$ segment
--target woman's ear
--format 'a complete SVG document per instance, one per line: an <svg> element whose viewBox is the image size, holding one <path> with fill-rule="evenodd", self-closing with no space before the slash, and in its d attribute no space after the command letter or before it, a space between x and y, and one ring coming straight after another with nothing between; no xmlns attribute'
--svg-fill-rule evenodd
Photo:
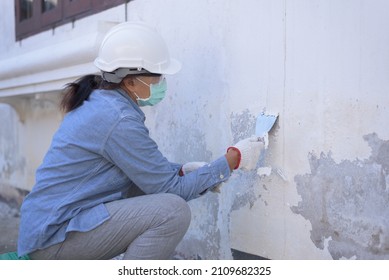
<svg viewBox="0 0 389 280"><path fill-rule="evenodd" d="M125 77L122 81L123 82L127 85L132 86L134 85L134 81L133 77L129 76Z"/></svg>
<svg viewBox="0 0 389 280"><path fill-rule="evenodd" d="M128 90L128 91L132 92L134 88L134 79L131 77L125 77L121 82L121 86Z"/></svg>

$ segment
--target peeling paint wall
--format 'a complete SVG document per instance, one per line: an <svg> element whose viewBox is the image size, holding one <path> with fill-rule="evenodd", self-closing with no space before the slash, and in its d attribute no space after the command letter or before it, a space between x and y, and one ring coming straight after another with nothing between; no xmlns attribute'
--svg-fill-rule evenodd
<svg viewBox="0 0 389 280"><path fill-rule="evenodd" d="M190 229L178 249L178 257L201 259L232 258L231 248L263 257L275 259L388 259L387 233L389 228L385 172L388 151L383 150L380 163L372 159L371 150L363 135L377 135L379 141L388 141L389 133L385 125L389 116L388 106L389 78L389 52L385 49L389 42L389 33L384 27L389 24L385 11L389 6L385 1L280 1L199 1L188 4L170 0L165 3L170 9L161 9L158 18L153 11L157 1L135 1L130 5L129 18L153 22L167 40L173 54L183 62L183 71L168 79L170 88L169 97L157 107L148 111L148 121L152 134L170 160L184 161L197 160L209 161L224 153L226 147L254 133L256 115L263 111L280 112L279 120L270 135L270 145L261 157L258 172L236 172L231 179L222 186L220 194L209 193L204 197L191 203L193 219ZM317 175L315 170L322 170L326 175ZM323 155L315 159L314 154Z"/></svg>
<svg viewBox="0 0 389 280"><path fill-rule="evenodd" d="M375 134L369 134L364 137L372 149L372 154L369 159L365 160L356 159L352 161L346 159L337 164L332 158L330 154L321 154L319 158L311 153L309 159L312 173L295 176L298 191L302 198L297 207L293 206L292 211L303 216L312 223L311 238L313 243L320 249L324 249L324 243L328 241L328 250L334 259L346 258L367 259L389 259L389 188L388 183L389 175L388 171L389 141L383 141Z"/></svg>
<svg viewBox="0 0 389 280"><path fill-rule="evenodd" d="M23 155L23 151L20 147L21 137L21 132L18 123L18 115L12 107L6 104L0 104L0 118L2 121L0 127L0 173L1 183L0 188L3 188L20 184L20 178L24 178L26 160Z"/></svg>
<svg viewBox="0 0 389 280"><path fill-rule="evenodd" d="M389 131L387 127L389 116L389 31L388 2L383 0L270 0L207 0L191 1L169 0L135 0L128 3L127 20L143 20L154 26L166 40L172 55L183 62L183 68L178 74L168 77L169 94L157 107L145 109L150 132L164 154L173 162L210 161L225 153L225 148L254 133L256 116L262 112L277 112L281 115L269 137L269 147L261 155L257 170L250 172L236 171L230 179L221 186L221 193L210 193L190 203L193 218L189 231L177 249L176 257L186 259L232 259L231 248L270 259L389 259L389 214L388 209ZM38 123L32 118L22 131L37 140L36 128L51 124L50 129L45 132L43 150L60 118L51 107L49 117L41 113ZM116 9L89 18L84 22L123 20L123 5ZM31 157L22 149L20 155L28 163ZM0 50L8 50L11 44L8 39ZM39 35L24 43L39 42ZM75 25L82 31L82 22ZM28 150L32 151L37 144L32 144Z"/></svg>

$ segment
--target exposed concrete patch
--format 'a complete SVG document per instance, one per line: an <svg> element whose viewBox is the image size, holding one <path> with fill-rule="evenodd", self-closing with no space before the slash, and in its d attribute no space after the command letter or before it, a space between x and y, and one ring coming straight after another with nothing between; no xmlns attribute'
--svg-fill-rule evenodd
<svg viewBox="0 0 389 280"><path fill-rule="evenodd" d="M220 241L222 232L225 230L218 227L218 212L219 210L218 195L216 194L209 193L200 198L189 202L192 214L192 220L188 231L183 240L179 245L176 250L174 258L177 259L217 259L221 256L220 247Z"/></svg>
<svg viewBox="0 0 389 280"><path fill-rule="evenodd" d="M212 155L210 151L206 149L205 135L199 131L194 132L192 128L187 128L183 134L187 136L182 138L186 141L179 141L175 148L181 152L177 156L177 162L183 162L199 160L207 162L211 161ZM191 137L187 137L189 133L192 133Z"/></svg>
<svg viewBox="0 0 389 280"><path fill-rule="evenodd" d="M249 110L246 109L246 110L240 113L234 114L233 112L231 115L231 129L233 137L233 142L234 144L241 140L251 136L255 134L255 127L256 117L251 114L250 114Z"/></svg>
<svg viewBox="0 0 389 280"><path fill-rule="evenodd" d="M319 158L312 153L309 156L311 174L299 175L295 176L295 181L297 185L297 190L302 199L297 206L290 207L294 213L300 214L312 223L311 239L318 248L324 249L325 240L331 238L328 242L328 250L334 259L348 258L365 259L389 259L389 189L387 184L389 175L389 141L380 140L376 134L369 134L364 137L372 149L372 154L370 158L364 161L357 159L353 161L346 160L336 163L331 157L331 153L326 155L322 153Z"/></svg>
<svg viewBox="0 0 389 280"><path fill-rule="evenodd" d="M9 105L0 103L0 119L4 121L0 125L0 194L6 192L2 190L3 186L13 185L14 186L19 183L21 177L23 179L26 171L26 161L24 156L20 152L20 148L19 144L20 138L18 127L17 125L19 121L18 116L13 108Z"/></svg>
<svg viewBox="0 0 389 280"><path fill-rule="evenodd" d="M232 205L230 211L235 211L240 209L248 205L251 209L254 204L260 197L256 195L254 189L259 178L255 171L247 172L242 171L238 173L236 177L232 178L230 184L233 185L233 189L237 191L233 192ZM228 190L231 191L233 190Z"/></svg>

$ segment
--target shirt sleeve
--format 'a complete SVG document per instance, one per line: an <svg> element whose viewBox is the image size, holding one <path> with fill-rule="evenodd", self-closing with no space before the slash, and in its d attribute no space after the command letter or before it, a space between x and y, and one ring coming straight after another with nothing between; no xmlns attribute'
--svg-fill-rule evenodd
<svg viewBox="0 0 389 280"><path fill-rule="evenodd" d="M178 173L181 169L183 165L183 164L176 163L172 162L169 162L171 166L171 167L174 171Z"/></svg>
<svg viewBox="0 0 389 280"><path fill-rule="evenodd" d="M212 162L184 176L178 176L178 165L170 163L162 154L159 150L157 144L150 138L148 130L142 121L129 117L125 117L118 122L109 135L105 142L102 153L115 165L121 169L128 177L132 181L146 194L159 193L173 193L179 195L187 201L197 197L206 190L228 179L230 175L230 170L225 155Z"/></svg>

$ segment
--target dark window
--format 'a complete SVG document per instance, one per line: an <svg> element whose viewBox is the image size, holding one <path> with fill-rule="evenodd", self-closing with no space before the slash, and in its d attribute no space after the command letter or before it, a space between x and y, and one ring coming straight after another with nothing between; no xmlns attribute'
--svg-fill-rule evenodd
<svg viewBox="0 0 389 280"><path fill-rule="evenodd" d="M33 11L32 0L22 0L20 6L20 21L26 20L32 17L33 14L32 13Z"/></svg>
<svg viewBox="0 0 389 280"><path fill-rule="evenodd" d="M42 13L44 13L54 9L58 7L58 0L42 0Z"/></svg>
<svg viewBox="0 0 389 280"><path fill-rule="evenodd" d="M127 2L129 0L15 0L15 26L16 40L20 40L27 37L35 34L75 20Z"/></svg>

